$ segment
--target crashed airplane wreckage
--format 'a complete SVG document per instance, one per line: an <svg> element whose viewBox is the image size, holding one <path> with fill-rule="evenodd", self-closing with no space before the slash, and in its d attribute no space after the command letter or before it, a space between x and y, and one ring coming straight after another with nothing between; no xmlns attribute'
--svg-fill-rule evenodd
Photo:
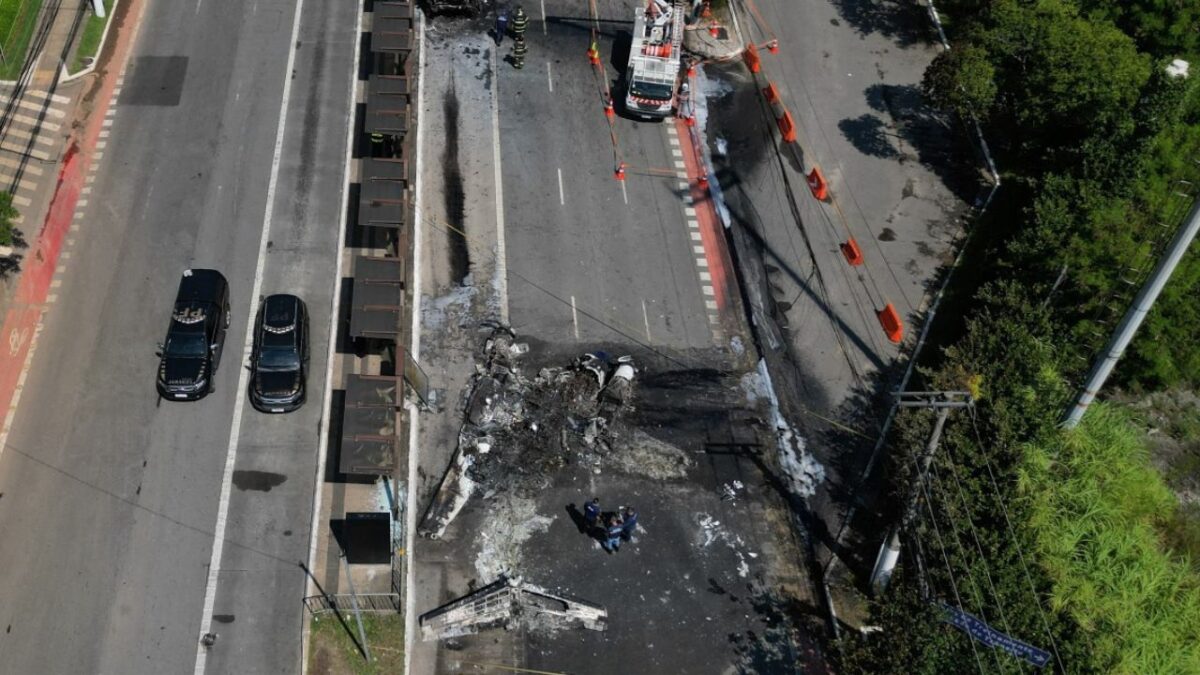
<svg viewBox="0 0 1200 675"><path fill-rule="evenodd" d="M497 628L511 629L522 619L545 620L582 625L586 629L604 631L607 626L607 611L602 607L581 599L553 593L543 588L522 581L501 576L498 580L479 590L425 613L419 618L422 640L449 639Z"/></svg>
<svg viewBox="0 0 1200 675"><path fill-rule="evenodd" d="M610 449L619 418L630 402L635 368L629 355L613 359L602 352L583 354L568 368L545 368L532 380L521 375L514 359L528 351L528 345L517 343L514 331L504 326L495 328L484 346L482 363L477 365L464 406L464 421L460 429L456 452L419 526L419 535L434 539L440 538L474 492L481 489L488 493L510 490L531 494L547 486L550 472L566 464L573 454L581 461L598 464L602 455Z"/></svg>

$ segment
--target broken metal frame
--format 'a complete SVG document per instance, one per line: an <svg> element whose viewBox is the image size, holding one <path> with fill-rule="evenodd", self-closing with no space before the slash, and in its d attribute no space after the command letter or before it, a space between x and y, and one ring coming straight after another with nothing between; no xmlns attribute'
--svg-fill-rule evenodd
<svg viewBox="0 0 1200 675"><path fill-rule="evenodd" d="M480 589L423 614L418 618L423 640L444 639L473 634L485 630L502 627L508 630L525 612L551 616L567 621L579 621L584 628L601 631L607 628L607 611L601 606L578 598L552 593L544 588L502 575L498 580Z"/></svg>

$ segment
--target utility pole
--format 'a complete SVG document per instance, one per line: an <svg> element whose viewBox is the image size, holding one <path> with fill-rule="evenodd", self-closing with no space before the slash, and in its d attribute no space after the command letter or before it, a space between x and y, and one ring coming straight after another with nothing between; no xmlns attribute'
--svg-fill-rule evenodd
<svg viewBox="0 0 1200 675"><path fill-rule="evenodd" d="M346 578L350 591L351 601L356 620L359 637L361 644L362 653L367 663L371 662L369 647L366 637L361 615L361 610L358 603L357 594L353 583L349 559L345 550L342 550L342 565L346 571Z"/></svg>
<svg viewBox="0 0 1200 675"><path fill-rule="evenodd" d="M1200 200L1196 200L1185 221L1173 238L1148 279L1144 284L1104 349L1100 358L1094 365L1072 406L1064 414L1062 428L1069 429L1076 427L1108 377L1193 240L1200 229Z"/></svg>
<svg viewBox="0 0 1200 675"><path fill-rule="evenodd" d="M897 392L898 407L937 409L937 416L933 430L921 457L918 472L911 496L900 523L893 525L879 552L870 580L870 586L875 594L882 593L886 589L899 556L901 531L908 527L916 515L922 488L925 482L946 421L951 410L971 406L973 402L969 393L961 391L945 391L941 392Z"/></svg>

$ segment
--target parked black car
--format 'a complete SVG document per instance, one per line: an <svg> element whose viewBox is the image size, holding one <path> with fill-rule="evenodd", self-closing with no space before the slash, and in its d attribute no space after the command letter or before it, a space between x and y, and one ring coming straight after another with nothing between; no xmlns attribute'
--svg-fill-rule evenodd
<svg viewBox="0 0 1200 675"><path fill-rule="evenodd" d="M196 269L183 272L165 342L159 346L160 365L157 378L157 390L162 397L174 400L197 400L212 391L213 379L218 365L230 319L229 290L226 279L219 271L205 269Z"/></svg>
<svg viewBox="0 0 1200 675"><path fill-rule="evenodd" d="M296 296L284 294L266 296L262 303L256 321L250 368L252 372L249 391L250 400L256 409L269 413L282 413L296 410L304 403L306 392L306 380L309 351L308 313L305 304Z"/></svg>

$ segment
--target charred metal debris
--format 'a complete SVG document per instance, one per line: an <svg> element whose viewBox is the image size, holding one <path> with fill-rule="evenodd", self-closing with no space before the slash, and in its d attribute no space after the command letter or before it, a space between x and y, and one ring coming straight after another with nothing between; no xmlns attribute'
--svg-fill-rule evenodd
<svg viewBox="0 0 1200 675"><path fill-rule="evenodd" d="M509 491L528 497L549 486L550 475L571 461L598 469L605 456L625 430L619 420L631 406L636 369L630 356L612 357L602 352L585 353L567 367L543 368L533 379L521 374L516 360L528 351L528 345L516 341L516 333L506 326L498 326L488 337L464 402L464 421L460 429L456 453L417 531L420 535L435 539L440 537L474 492L488 495Z"/></svg>

